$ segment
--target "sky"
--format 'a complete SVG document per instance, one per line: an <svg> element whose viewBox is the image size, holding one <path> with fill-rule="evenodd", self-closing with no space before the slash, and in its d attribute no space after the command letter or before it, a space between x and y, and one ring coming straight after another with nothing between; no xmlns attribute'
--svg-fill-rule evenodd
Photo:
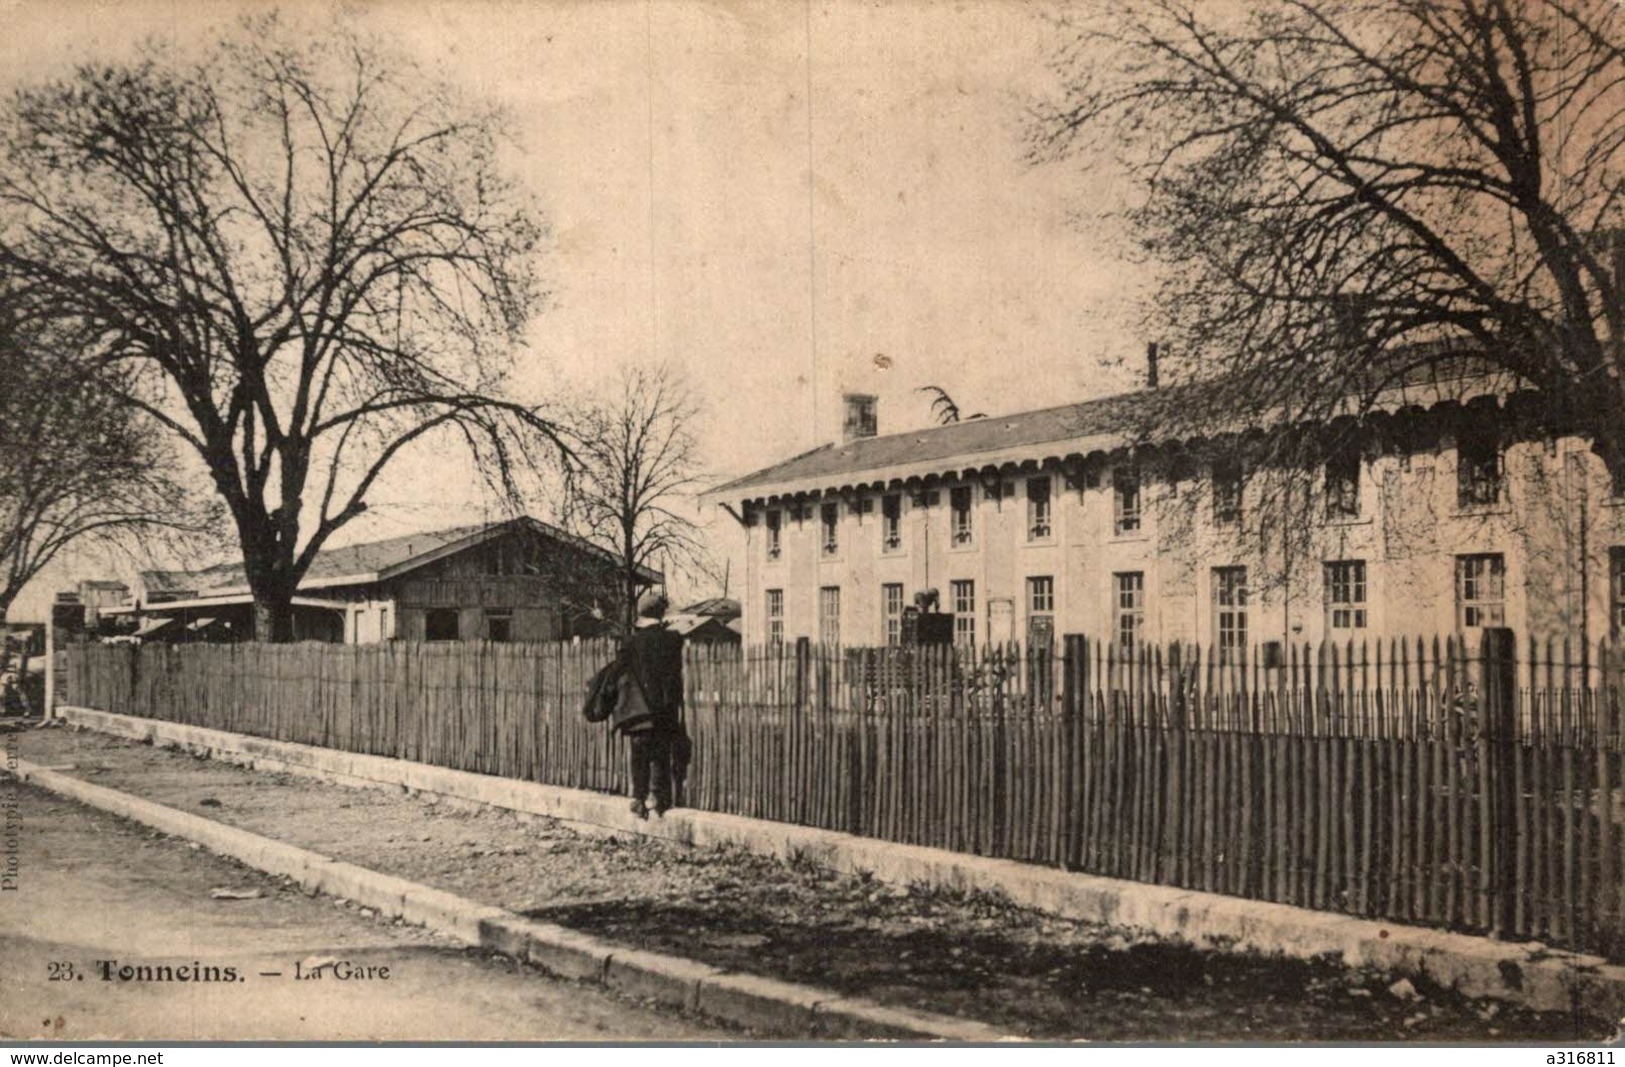
<svg viewBox="0 0 1625 1067"><path fill-rule="evenodd" d="M681 367L707 409L697 436L710 485L839 437L842 391L878 394L882 434L930 424L925 384L945 387L966 412L1001 414L1133 388L1144 346L1137 304L1146 282L1113 215L1128 189L1107 160L1029 163L1024 139L1028 109L1056 88L1049 62L1056 35L1043 7L1007 1L908 3L656 0L542 3L377 1L348 8L347 15L395 40L470 94L505 105L517 137L515 176L535 192L550 230L539 267L551 296L516 357L515 392L532 401L590 392L611 380L623 364L662 361ZM24 83L67 73L80 58L119 54L149 35L194 35L227 22L246 5L146 0L0 0L0 83ZM345 533L347 541L465 522L482 508L467 462L453 455L415 454L382 485L366 522ZM13 609L14 618L42 617L55 590L129 566L119 560L77 553L40 575ZM739 539L728 518L704 516L720 561ZM318 9L280 5L296 19Z"/></svg>

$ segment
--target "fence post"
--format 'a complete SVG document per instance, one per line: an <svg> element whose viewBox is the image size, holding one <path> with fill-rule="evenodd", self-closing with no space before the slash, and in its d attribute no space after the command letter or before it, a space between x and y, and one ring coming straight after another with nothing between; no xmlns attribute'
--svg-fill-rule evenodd
<svg viewBox="0 0 1625 1067"><path fill-rule="evenodd" d="M1059 865L1063 870L1079 866L1081 838L1080 826L1084 815L1079 797L1082 772L1080 761L1082 757L1080 737L1087 692L1088 646L1084 635L1070 633L1063 636L1062 670L1058 672L1062 689L1063 728L1062 732L1063 760L1060 841Z"/></svg>
<svg viewBox="0 0 1625 1067"><path fill-rule="evenodd" d="M55 631L52 613L46 618L45 629L44 668L44 692L42 702L42 718L47 721L54 718L56 709L55 688L56 683L55 654ZM26 675L26 656L25 658L25 677Z"/></svg>
<svg viewBox="0 0 1625 1067"><path fill-rule="evenodd" d="M808 679L810 655L810 639L804 636L796 638L794 669L794 707L797 712L804 711L808 696Z"/></svg>
<svg viewBox="0 0 1625 1067"><path fill-rule="evenodd" d="M1487 858L1494 872L1495 904L1493 935L1503 939L1513 932L1518 879L1513 858L1516 854L1517 805L1521 800L1514 794L1515 771L1518 754L1515 641L1512 629L1488 626L1482 633L1479 691L1482 695L1483 717L1479 727L1488 738L1493 768L1481 767L1480 773L1488 779L1481 787L1494 790L1492 856Z"/></svg>

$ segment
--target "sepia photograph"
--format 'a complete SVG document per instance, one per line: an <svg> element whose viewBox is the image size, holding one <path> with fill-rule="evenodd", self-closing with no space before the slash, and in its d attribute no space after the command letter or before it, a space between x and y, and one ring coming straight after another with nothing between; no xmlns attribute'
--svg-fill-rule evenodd
<svg viewBox="0 0 1625 1067"><path fill-rule="evenodd" d="M136 1044L1023 1047L1073 1045L1552 1048L1559 1064L1611 1063L1625 992L1625 5L1591 0L0 0L0 1044L14 1050Z"/></svg>

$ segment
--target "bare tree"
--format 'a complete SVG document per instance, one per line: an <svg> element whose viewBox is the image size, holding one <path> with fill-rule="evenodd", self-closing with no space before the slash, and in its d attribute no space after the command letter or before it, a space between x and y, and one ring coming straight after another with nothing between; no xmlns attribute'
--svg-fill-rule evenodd
<svg viewBox="0 0 1625 1067"><path fill-rule="evenodd" d="M510 486L509 472L559 443L552 420L503 394L510 352L538 303L531 258L541 232L532 206L503 175L500 115L468 104L426 72L340 24L298 36L273 17L246 22L195 59L154 43L131 63L83 65L67 80L22 89L0 122L0 264L89 328L103 364L124 367L119 395L200 455L236 527L262 640L291 637L291 599L307 567L330 536L361 513L378 476L409 446L448 434L466 443L493 481Z"/></svg>
<svg viewBox="0 0 1625 1067"><path fill-rule="evenodd" d="M1625 14L1612 0L1272 0L1240 10L1162 0L1127 0L1090 28L1067 23L1058 58L1066 95L1040 111L1033 136L1039 157L1113 151L1143 180L1144 199L1129 213L1146 250L1165 266L1154 310L1157 337L1172 342L1170 370L1180 379L1207 379L1201 403L1175 389L1154 414L1164 425L1223 414L1234 424L1263 417L1323 424L1353 396L1368 405L1386 386L1469 351L1499 373L1538 389L1563 427L1585 434L1616 479L1625 475L1625 250L1621 242L1622 147L1625 143Z"/></svg>
<svg viewBox="0 0 1625 1067"><path fill-rule="evenodd" d="M620 562L623 602L619 605L622 625L631 627L644 572L675 564L707 575L714 568L693 521L682 511L682 498L697 488L703 475L697 463L694 427L701 408L681 376L665 364L650 368L633 367L622 374L611 396L592 414L575 449L582 467L572 498L578 523L589 537L616 555Z"/></svg>
<svg viewBox="0 0 1625 1067"><path fill-rule="evenodd" d="M148 420L119 402L105 380L110 371L78 357L75 332L65 323L51 320L12 287L0 286L0 622L24 587L69 545L97 542L110 546L163 530L185 529L204 520L170 475L172 458Z"/></svg>

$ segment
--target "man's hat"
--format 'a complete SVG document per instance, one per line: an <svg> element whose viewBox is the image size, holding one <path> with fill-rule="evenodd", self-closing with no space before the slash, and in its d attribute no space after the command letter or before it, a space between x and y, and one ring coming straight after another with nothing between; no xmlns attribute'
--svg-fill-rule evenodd
<svg viewBox="0 0 1625 1067"><path fill-rule="evenodd" d="M640 597L637 607L639 617L657 619L662 618L668 607L668 601L665 595L657 590L650 590Z"/></svg>

